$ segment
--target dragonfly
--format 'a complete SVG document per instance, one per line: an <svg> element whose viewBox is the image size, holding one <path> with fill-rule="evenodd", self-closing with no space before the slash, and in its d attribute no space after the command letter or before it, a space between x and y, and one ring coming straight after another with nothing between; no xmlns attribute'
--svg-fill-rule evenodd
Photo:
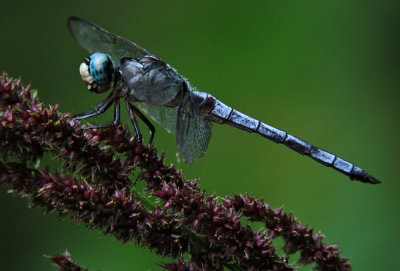
<svg viewBox="0 0 400 271"><path fill-rule="evenodd" d="M124 99L126 107L138 140L143 141L136 117L140 118L149 129L150 133L149 143L152 144L155 132L155 127L148 119L145 114L165 128L169 132L176 132L176 141L179 154L187 164L191 164L196 160L204 155L211 137L211 123L227 124L245 131L258 134L276 143L280 143L301 154L307 156L324 165L332 168L348 176L353 180L374 184L380 183L380 181L352 163L341 158L293 135L247 115L227 105L208 93L197 91L187 80L168 64L153 54L135 43L110 32L86 20L72 15L68 20L68 28L74 39L91 54L80 65L80 74L90 92L103 93L111 89L109 96L89 111L74 117L79 120L95 116L103 113L114 103L114 118L110 124L91 126L87 128L107 128L120 125L120 99Z"/></svg>

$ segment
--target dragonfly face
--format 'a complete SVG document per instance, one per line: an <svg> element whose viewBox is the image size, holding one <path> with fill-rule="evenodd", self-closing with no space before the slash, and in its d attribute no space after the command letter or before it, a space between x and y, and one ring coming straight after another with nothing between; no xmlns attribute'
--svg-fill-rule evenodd
<svg viewBox="0 0 400 271"><path fill-rule="evenodd" d="M143 140L136 120L137 116L147 125L151 133L150 144L154 136L155 128L141 111L145 113L165 128L168 132L176 132L176 139L179 153L185 162L190 164L204 155L211 137L211 122L230 125L248 132L254 132L277 143L283 144L300 154L305 155L326 166L331 167L353 179L368 183L379 183L380 181L353 164L292 135L253 118L223 103L208 93L196 91L190 84L169 65L145 49L130 41L109 32L96 25L77 17L69 17L68 26L72 35L80 45L93 54L80 65L80 71L82 78L90 90L97 93L106 92L114 84L110 95L93 109L75 117L80 120L103 113L114 103L114 119L111 124L92 126L88 128L105 128L120 125L120 107L119 100L124 97L128 112L133 124L138 140Z"/></svg>
<svg viewBox="0 0 400 271"><path fill-rule="evenodd" d="M87 86L89 90L98 93L102 93L110 89L114 76L114 66L110 58L107 54L103 53L96 52L91 55L82 62L80 66L80 72L82 79Z"/></svg>

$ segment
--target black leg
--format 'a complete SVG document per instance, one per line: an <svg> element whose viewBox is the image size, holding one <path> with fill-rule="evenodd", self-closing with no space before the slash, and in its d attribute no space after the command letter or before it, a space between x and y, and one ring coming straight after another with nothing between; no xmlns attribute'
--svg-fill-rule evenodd
<svg viewBox="0 0 400 271"><path fill-rule="evenodd" d="M96 105L94 109L78 115L77 115L73 117L79 120L79 119L83 119L98 115L104 113L110 106L113 103L114 99L114 95L112 92L112 94L107 97L107 98L97 105Z"/></svg>
<svg viewBox="0 0 400 271"><path fill-rule="evenodd" d="M130 117L134 127L135 132L137 136L137 140L141 142L143 141L142 136L137 122L135 117L135 113L133 109L132 110L132 106L126 98L125 100L127 109L129 116Z"/></svg>
<svg viewBox="0 0 400 271"><path fill-rule="evenodd" d="M85 128L86 129L106 128L109 128L117 126L120 124L120 107L119 98L118 98L113 102L115 103L114 108L114 118L112 123L104 125L96 125Z"/></svg>
<svg viewBox="0 0 400 271"><path fill-rule="evenodd" d="M134 115L136 115L147 125L149 129L151 134L149 142L151 145L154 137L155 132L155 128L152 124L137 108L131 104L130 104L128 100L126 100L127 106L132 110ZM128 110L129 112L129 109Z"/></svg>

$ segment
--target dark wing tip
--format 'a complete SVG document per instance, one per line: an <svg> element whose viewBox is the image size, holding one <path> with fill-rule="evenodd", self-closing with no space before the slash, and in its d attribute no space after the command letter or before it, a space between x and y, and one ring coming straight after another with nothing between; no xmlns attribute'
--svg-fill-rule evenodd
<svg viewBox="0 0 400 271"><path fill-rule="evenodd" d="M87 43L85 40L88 37L83 37L83 34L87 34L89 28L92 32L94 27L98 29L99 27L88 21L79 17L73 15L68 17L67 24L69 31L70 32L72 37L78 42L78 44L90 52L90 48L88 48Z"/></svg>
<svg viewBox="0 0 400 271"><path fill-rule="evenodd" d="M80 18L74 15L71 15L70 17L69 15L68 22L72 20L80 20Z"/></svg>
<svg viewBox="0 0 400 271"><path fill-rule="evenodd" d="M93 26L93 23L90 22L84 19L74 15L72 15L68 17L67 23L69 31L73 34L74 34L75 30L73 29L73 25L76 24L81 24L81 25L85 24Z"/></svg>
<svg viewBox="0 0 400 271"><path fill-rule="evenodd" d="M72 22L77 21L83 20L82 19L76 16L72 15L68 17L67 24L69 29L71 29L71 26Z"/></svg>
<svg viewBox="0 0 400 271"><path fill-rule="evenodd" d="M82 19L76 16L72 16L74 15L70 16L69 16L67 21L67 25L69 30L71 34L75 37L74 35L74 31L72 25L76 22L81 21Z"/></svg>

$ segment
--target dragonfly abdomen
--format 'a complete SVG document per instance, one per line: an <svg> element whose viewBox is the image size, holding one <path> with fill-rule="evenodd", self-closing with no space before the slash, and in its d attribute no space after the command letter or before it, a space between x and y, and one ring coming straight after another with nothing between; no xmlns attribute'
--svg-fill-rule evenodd
<svg viewBox="0 0 400 271"><path fill-rule="evenodd" d="M299 153L310 157L316 161L326 166L331 167L340 172L348 176L353 180L356 180L367 183L380 183L380 181L367 173L362 169L347 161L315 146L310 143L251 117L226 105L208 93L194 91L193 94L195 94L197 103L208 120L222 124L227 124L249 132L254 132L277 143L281 143Z"/></svg>

